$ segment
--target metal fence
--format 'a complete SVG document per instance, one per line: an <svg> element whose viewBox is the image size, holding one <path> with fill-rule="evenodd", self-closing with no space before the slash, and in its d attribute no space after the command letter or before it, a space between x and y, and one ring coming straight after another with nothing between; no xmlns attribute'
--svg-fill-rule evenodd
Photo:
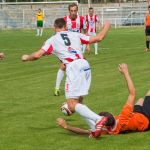
<svg viewBox="0 0 150 150"><path fill-rule="evenodd" d="M147 5L142 5L144 6L132 7L126 7L128 6L122 7L99 7L95 6L94 8L95 12L99 17L102 24L108 19L115 28L119 27L128 26L137 26L142 25L144 24L145 14L147 10ZM37 10L40 6L37 5L36 7L26 7L26 6L17 9L17 7L13 6L8 6L4 9L0 9L0 28L35 28L36 26L36 19L35 15ZM45 18L44 19L44 26L45 28L52 27L53 25L54 20L59 17L62 17L68 14L68 10L67 5L62 5L58 7L54 5L50 8L46 7L47 6L42 7ZM88 5L87 7L80 5L79 6L79 14L84 16L84 15L88 13Z"/></svg>

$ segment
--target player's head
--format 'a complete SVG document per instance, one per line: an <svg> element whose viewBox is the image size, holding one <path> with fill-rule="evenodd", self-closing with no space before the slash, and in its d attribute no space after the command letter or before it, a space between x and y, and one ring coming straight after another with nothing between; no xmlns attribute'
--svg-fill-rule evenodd
<svg viewBox="0 0 150 150"><path fill-rule="evenodd" d="M41 9L39 7L38 12L41 12Z"/></svg>
<svg viewBox="0 0 150 150"><path fill-rule="evenodd" d="M57 18L54 23L54 26L55 30L62 29L66 29L66 23L64 19L65 18Z"/></svg>
<svg viewBox="0 0 150 150"><path fill-rule="evenodd" d="M78 11L78 5L75 3L73 3L69 5L68 8L71 19L74 19L72 20L76 19Z"/></svg>
<svg viewBox="0 0 150 150"><path fill-rule="evenodd" d="M107 112L100 112L99 114L100 116L104 116L108 118L108 120L105 125L106 126L113 127L115 124L115 119L113 115L111 113Z"/></svg>
<svg viewBox="0 0 150 150"><path fill-rule="evenodd" d="M148 7L148 11L150 11L150 4Z"/></svg>
<svg viewBox="0 0 150 150"><path fill-rule="evenodd" d="M94 11L93 7L90 7L89 10L89 14L91 17L94 13Z"/></svg>

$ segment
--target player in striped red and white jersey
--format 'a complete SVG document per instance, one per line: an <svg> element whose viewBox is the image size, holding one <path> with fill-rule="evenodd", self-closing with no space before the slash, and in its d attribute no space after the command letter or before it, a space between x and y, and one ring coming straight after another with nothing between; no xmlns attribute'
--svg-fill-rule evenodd
<svg viewBox="0 0 150 150"><path fill-rule="evenodd" d="M105 117L97 115L97 114L90 110L87 106L82 104L81 101L82 101L84 96L88 94L88 91L90 87L91 79L91 71L90 66L87 60L84 59L81 50L81 43L86 44L90 43L99 42L104 39L110 27L110 23L108 21L105 25L103 29L100 33L95 36L91 37L80 33L66 31L66 24L64 19L62 18L58 18L57 20L56 18L54 25L56 33L56 34L47 40L40 50L37 51L29 55L23 55L22 57L22 61L31 61L36 60L45 55L46 54L53 54L61 60L66 66L66 77L65 92L68 108L72 113L76 112L80 114L87 122L92 127L94 122L96 125L96 129L94 125L94 131L93 131L96 135L100 135L100 132L99 127L108 120Z"/></svg>
<svg viewBox="0 0 150 150"><path fill-rule="evenodd" d="M94 15L94 10L91 6L89 9L89 15L88 13L85 17L87 28L87 34L91 36L95 36L96 34L96 23L99 23L99 28L101 25L101 24L97 15L95 13ZM96 43L94 45L95 49L95 53L97 56L98 52L98 44ZM88 44L88 48L89 50L87 51L90 51L90 47Z"/></svg>

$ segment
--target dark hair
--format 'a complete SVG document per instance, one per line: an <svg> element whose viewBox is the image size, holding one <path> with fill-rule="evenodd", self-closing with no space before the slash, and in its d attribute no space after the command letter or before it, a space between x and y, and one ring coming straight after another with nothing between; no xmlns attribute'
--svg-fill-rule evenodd
<svg viewBox="0 0 150 150"><path fill-rule="evenodd" d="M150 6L150 4L148 7L149 10Z"/></svg>
<svg viewBox="0 0 150 150"><path fill-rule="evenodd" d="M75 3L71 3L73 4L68 5L68 11L69 9L69 12L71 7L75 7L76 5L78 11L78 5Z"/></svg>
<svg viewBox="0 0 150 150"><path fill-rule="evenodd" d="M93 10L93 7L90 7L89 10Z"/></svg>
<svg viewBox="0 0 150 150"><path fill-rule="evenodd" d="M115 124L115 119L111 113L107 112L100 112L99 114L100 116L104 116L108 118L108 120L105 125L105 126L109 126L113 127Z"/></svg>
<svg viewBox="0 0 150 150"><path fill-rule="evenodd" d="M66 27L66 20L65 22L64 18L57 18L54 23L54 27L57 28L61 29L65 27Z"/></svg>

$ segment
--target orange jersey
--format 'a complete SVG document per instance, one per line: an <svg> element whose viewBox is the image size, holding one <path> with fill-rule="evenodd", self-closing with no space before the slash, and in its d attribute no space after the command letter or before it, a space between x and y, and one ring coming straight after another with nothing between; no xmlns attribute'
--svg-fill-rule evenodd
<svg viewBox="0 0 150 150"><path fill-rule="evenodd" d="M146 14L145 21L145 26L150 26L150 14Z"/></svg>
<svg viewBox="0 0 150 150"><path fill-rule="evenodd" d="M120 114L121 115L115 116L116 121L116 125L113 129L109 129L108 132L110 134L117 134L121 133L125 131L144 131L148 128L149 124L149 121L147 117L140 113L135 112L134 114L133 109L130 105L126 104L123 108Z"/></svg>

